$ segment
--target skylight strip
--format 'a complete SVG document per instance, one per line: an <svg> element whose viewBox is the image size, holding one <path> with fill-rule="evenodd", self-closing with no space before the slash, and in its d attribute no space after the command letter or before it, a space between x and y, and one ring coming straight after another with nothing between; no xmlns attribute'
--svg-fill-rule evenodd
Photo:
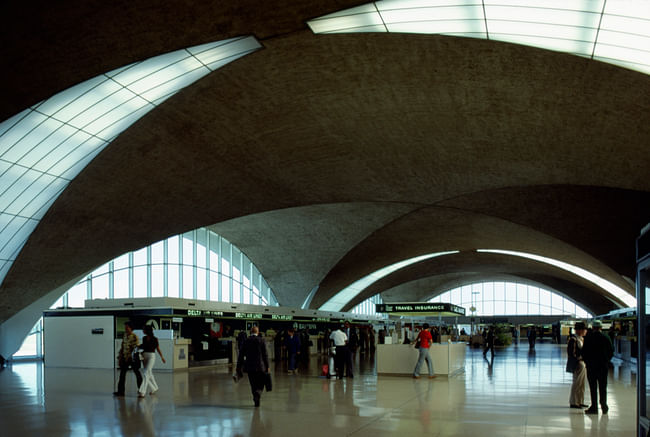
<svg viewBox="0 0 650 437"><path fill-rule="evenodd" d="M624 48L602 43L597 45L594 57L605 58L637 64L647 64L650 60L650 56L649 52L633 48Z"/></svg>
<svg viewBox="0 0 650 437"><path fill-rule="evenodd" d="M458 21L454 20L448 20L432 22L423 22L386 23L390 32L429 34L448 34L462 32L462 33L477 34L486 37L482 20L465 20L460 26Z"/></svg>
<svg viewBox="0 0 650 437"><path fill-rule="evenodd" d="M534 36L512 35L492 32L492 40L506 42L551 50L576 55L581 55L590 59L591 54L591 50L593 43L590 41L581 41L572 39L568 39L539 36Z"/></svg>
<svg viewBox="0 0 650 437"><path fill-rule="evenodd" d="M29 203L33 200L38 197L41 192L48 186L58 178L53 177L53 176L37 173L31 176L36 176L28 180L26 184L22 186L19 192L14 193L14 198L7 201L1 198L0 202L9 206L3 211L10 214L25 215L23 211L24 211Z"/></svg>
<svg viewBox="0 0 650 437"><path fill-rule="evenodd" d="M43 207L44 204L50 203L54 196L58 196L69 184L69 181L62 178L54 178L49 184L41 189L35 196L31 198L20 212L20 216L28 216L39 221L44 214Z"/></svg>
<svg viewBox="0 0 650 437"><path fill-rule="evenodd" d="M501 254L526 258L554 266L570 272L593 283L604 290L610 295L625 303L629 307L636 307L636 299L624 290L612 283L584 269L558 260L532 254L521 252L505 250L487 249L481 249L476 252L483 253L490 253Z"/></svg>
<svg viewBox="0 0 650 437"><path fill-rule="evenodd" d="M42 136L40 141L24 154L15 164L30 168L34 168L39 162L55 151L63 144L69 141L78 131L72 127L62 123L54 129Z"/></svg>
<svg viewBox="0 0 650 437"><path fill-rule="evenodd" d="M650 37L650 1L549 0L542 3L529 0L448 1L442 0L390 0L365 4L366 8L354 8L364 13L352 14L344 10L308 22L314 33L384 32L376 16L373 23L364 22L374 5L389 32L454 35L492 39L495 34L520 36L516 39L509 36L500 38L512 43L528 45L592 58L620 60L611 63L644 72L648 72L644 66L650 63L650 54L645 55L645 51L650 44L645 41ZM616 55L599 52L599 46L602 42L629 49ZM639 37L616 37L614 33L603 39L605 32L621 32ZM482 20L481 28L466 28L471 19ZM562 40L576 40L575 44L563 43ZM549 43L549 37L558 42ZM548 39L536 40L536 36ZM446 20L453 20L442 24Z"/></svg>
<svg viewBox="0 0 650 437"><path fill-rule="evenodd" d="M148 78L154 78L161 72L177 64L181 63L190 59L185 50L178 50L140 62L128 69L116 74L107 77L119 84L121 87L128 88L132 87L138 82Z"/></svg>
<svg viewBox="0 0 650 437"><path fill-rule="evenodd" d="M85 90L83 94L76 96L74 100L64 105L58 110L51 115L51 117L71 125L77 128L82 128L84 123L74 122L79 118L87 118L93 107L115 93L124 89L120 84L102 75L101 81L91 88ZM59 94L51 98L56 101L60 99ZM96 82L96 80L91 79L92 82ZM39 106L39 112L42 110Z"/></svg>
<svg viewBox="0 0 650 437"><path fill-rule="evenodd" d="M128 89L137 95L141 95L153 88L159 86L187 73L196 70L204 70L205 68L197 59L185 52L187 56L175 63L166 66L125 86Z"/></svg>
<svg viewBox="0 0 650 437"><path fill-rule="evenodd" d="M597 44L598 44L600 31L601 31L603 18L605 11L606 4L606 0L604 0L599 20L598 29L596 36L594 39L594 43L593 45L591 57L593 59L595 52Z"/></svg>
<svg viewBox="0 0 650 437"><path fill-rule="evenodd" d="M16 161L7 158L8 154L12 154L12 156L19 157L20 150L17 148L17 144L29 135L48 119L48 117L35 113L32 111L24 117L9 130L0 138L0 158L12 162Z"/></svg>
<svg viewBox="0 0 650 437"><path fill-rule="evenodd" d="M340 29L344 29L359 28L371 26L383 26L383 21L377 12L375 11L367 13L347 16L338 17L330 19L323 19L316 21L310 21L308 24L314 33L321 33L335 31L340 31Z"/></svg>
<svg viewBox="0 0 650 437"><path fill-rule="evenodd" d="M437 257L458 253L458 251L443 252L428 254L412 258L395 263L378 270L356 281L347 287L337 293L319 308L319 310L330 311L339 311L349 302L361 293L365 289L382 278L398 270L421 261Z"/></svg>
<svg viewBox="0 0 650 437"><path fill-rule="evenodd" d="M190 48L122 67L69 88L0 123L0 217L9 221L0 227L0 255L6 258L8 251L17 256L40 219L77 174L118 135L154 107L186 86L210 72L210 67L227 63L219 58L235 59L262 47L254 37L248 36ZM206 66L191 54L192 50L213 63ZM152 98L153 104L146 97ZM193 73L193 69L201 74Z"/></svg>
<svg viewBox="0 0 650 437"><path fill-rule="evenodd" d="M104 140L107 144L111 142L120 134L156 106L149 102L148 104L131 112L124 115L110 124L104 127L101 131L97 133L97 137Z"/></svg>

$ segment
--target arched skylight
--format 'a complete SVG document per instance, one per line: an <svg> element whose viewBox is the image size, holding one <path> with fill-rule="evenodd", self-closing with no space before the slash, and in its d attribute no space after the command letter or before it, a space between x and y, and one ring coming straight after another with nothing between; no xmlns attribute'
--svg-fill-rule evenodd
<svg viewBox="0 0 650 437"><path fill-rule="evenodd" d="M363 290L382 278L400 269L421 261L432 258L451 254L458 253L458 251L443 252L424 255L401 261L383 268L357 281L340 291L319 308L319 310L330 311L339 311L351 300L359 294Z"/></svg>
<svg viewBox="0 0 650 437"><path fill-rule="evenodd" d="M637 303L636 298L632 296L624 290L612 283L582 268L557 260L537 255L514 251L500 250L485 249L476 251L480 253L494 253L522 257L555 266L575 274L593 283L603 289L609 294L614 296L625 303L629 307L636 307Z"/></svg>
<svg viewBox="0 0 650 437"><path fill-rule="evenodd" d="M419 0L384 0L370 3L317 18L308 23L314 33L386 32L440 34L503 41L568 53L614 64L645 73L650 75L650 2L645 0Z"/></svg>
<svg viewBox="0 0 650 437"><path fill-rule="evenodd" d="M259 41L250 36L210 43L162 55L126 66L81 83L35 105L0 124L0 285L32 232L55 200L66 187L89 162L122 132L148 112L180 90L220 67L260 48Z"/></svg>
<svg viewBox="0 0 650 437"><path fill-rule="evenodd" d="M467 315L487 316L504 315L561 315L580 318L592 318L593 315L574 302L552 291L531 285L512 282L486 282L466 285L458 287L443 293L430 300L430 302L445 302L464 307ZM471 310L473 306L476 310L473 314Z"/></svg>

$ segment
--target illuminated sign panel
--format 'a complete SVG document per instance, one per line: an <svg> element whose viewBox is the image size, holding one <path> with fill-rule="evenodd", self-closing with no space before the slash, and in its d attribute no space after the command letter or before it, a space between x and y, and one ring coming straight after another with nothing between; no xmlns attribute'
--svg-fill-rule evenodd
<svg viewBox="0 0 650 437"><path fill-rule="evenodd" d="M387 303L385 304L376 304L376 311L382 313L433 313L431 314L443 313L451 315L465 315L465 308L448 303Z"/></svg>
<svg viewBox="0 0 650 437"><path fill-rule="evenodd" d="M289 321L293 320L293 315L288 315L272 314L271 317L271 319L276 320L282 320Z"/></svg>
<svg viewBox="0 0 650 437"><path fill-rule="evenodd" d="M263 315L260 313L235 313L235 318L248 319L262 319Z"/></svg>

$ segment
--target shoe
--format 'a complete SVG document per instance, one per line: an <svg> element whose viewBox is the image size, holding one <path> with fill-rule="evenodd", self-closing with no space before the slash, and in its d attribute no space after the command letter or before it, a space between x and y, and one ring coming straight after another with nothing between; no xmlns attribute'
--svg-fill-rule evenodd
<svg viewBox="0 0 650 437"><path fill-rule="evenodd" d="M434 379L438 376L436 375L431 375L430 374L429 379Z"/></svg>
<svg viewBox="0 0 650 437"><path fill-rule="evenodd" d="M156 394L158 390L153 390L155 391L151 391L150 394L151 395L155 395Z"/></svg>
<svg viewBox="0 0 650 437"><path fill-rule="evenodd" d="M584 404L580 404L579 407L585 408L589 407L588 405Z"/></svg>
<svg viewBox="0 0 650 437"><path fill-rule="evenodd" d="M585 414L589 414L590 415L594 414L598 414L598 412L597 408L596 408L591 407L586 410L585 409Z"/></svg>
<svg viewBox="0 0 650 437"><path fill-rule="evenodd" d="M347 377L352 379L353 377L353 375L349 374L351 375L347 375Z"/></svg>
<svg viewBox="0 0 650 437"><path fill-rule="evenodd" d="M261 406L260 405L260 401L259 400L255 400L254 402L254 406L257 407Z"/></svg>
<svg viewBox="0 0 650 437"><path fill-rule="evenodd" d="M138 398L145 398L145 394L143 394L139 393L138 396Z"/></svg>
<svg viewBox="0 0 650 437"><path fill-rule="evenodd" d="M421 377L414 375L413 374L413 379L418 379Z"/></svg>
<svg viewBox="0 0 650 437"><path fill-rule="evenodd" d="M120 397L124 397L124 393L117 392L113 392L113 396Z"/></svg>
<svg viewBox="0 0 650 437"><path fill-rule="evenodd" d="M601 409L603 414L607 414L609 409L608 406L604 405L606 406L601 406Z"/></svg>
<svg viewBox="0 0 650 437"><path fill-rule="evenodd" d="M582 405L572 404L570 404L570 408L578 409L582 408Z"/></svg>

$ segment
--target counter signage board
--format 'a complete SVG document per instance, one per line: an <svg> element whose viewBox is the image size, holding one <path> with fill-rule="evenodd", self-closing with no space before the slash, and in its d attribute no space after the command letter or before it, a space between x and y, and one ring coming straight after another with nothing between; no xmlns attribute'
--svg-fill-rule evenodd
<svg viewBox="0 0 650 437"><path fill-rule="evenodd" d="M259 313L241 313L237 312L239 313L235 313L235 318L248 319L261 319L263 318L263 314Z"/></svg>
<svg viewBox="0 0 650 437"><path fill-rule="evenodd" d="M271 317L272 320L280 320L289 321L293 320L293 315L286 315L276 314L272 314Z"/></svg>
<svg viewBox="0 0 650 437"><path fill-rule="evenodd" d="M456 315L465 315L465 308L448 303L388 303L386 304L376 304L376 311L382 313L452 313Z"/></svg>

